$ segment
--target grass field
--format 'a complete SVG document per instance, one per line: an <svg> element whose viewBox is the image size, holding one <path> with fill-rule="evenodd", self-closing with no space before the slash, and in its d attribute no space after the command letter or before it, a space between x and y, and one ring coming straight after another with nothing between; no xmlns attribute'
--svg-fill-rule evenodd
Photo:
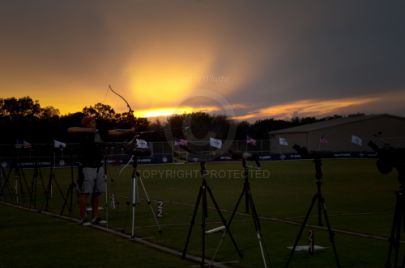
<svg viewBox="0 0 405 268"><path fill-rule="evenodd" d="M342 267L383 267L387 255L388 243L386 239L377 239L387 237L390 231L395 198L394 192L398 187L396 172L386 175L378 174L374 159L352 160L323 160L323 190L332 227L336 230L336 245ZM279 161L263 162L262 170L250 169L250 179L253 196L260 219L265 244L273 267L284 267L290 250L286 247L292 246L316 189L313 161L307 160ZM140 191L141 200L136 209L136 235L182 252L200 184L199 164L169 164L167 165L142 165L139 170L143 176L143 181L152 200L152 206L156 210L158 200L164 201L163 218L158 218L164 233L159 234L150 211ZM230 262L237 267L262 267L262 262L251 215L244 214L244 203L242 203L231 225L231 231L244 255L244 259L240 259L227 236L217 255L217 261ZM243 186L242 168L239 162L207 163L209 174L207 181L226 219L230 217ZM131 220L130 208L127 204L131 187L131 167L119 175L119 167L110 167L108 174L108 196L110 205L112 192L119 203L115 209L108 208L109 228L129 233ZM306 252L296 252L292 261L290 267L337 267L326 230L314 226L305 230L300 244L307 244L308 229L315 230L315 244L328 248L310 255ZM112 242L119 238L92 231L92 236L66 237L61 244L74 245L83 240L85 244L95 237L101 241L97 251L122 251L125 256L133 251L146 257L151 249L131 243L123 248ZM62 232L57 224L42 225L39 220L45 216L24 212L16 218L12 217L5 222L3 215L1 222L2 228L22 217L43 232L42 242L50 241ZM162 253L163 259L152 257L151 262L143 265L137 263L136 267L189 267L193 264ZM189 247L188 254L201 255L201 207L198 211ZM29 207L44 208L43 188L38 177L36 201L30 201L27 191L19 199L20 204ZM65 192L71 179L70 169L56 169L55 176L56 180ZM208 208L207 228L213 228L222 224L212 203L209 198ZM27 248L24 254L35 263L31 267L47 267L48 263L37 256L41 252ZM212 256L222 235L222 233L207 235L207 255ZM7 253L7 262L0 267L25 267L11 264L22 254L16 250L11 252L2 249L1 254ZM60 195L54 186L53 196L49 205L49 210L59 213L61 206ZM32 170L24 171L27 190L32 186ZM13 230L15 238L24 233L24 227L17 224ZM46 253L50 262L57 254L59 262L70 255L61 257L52 250ZM310 221L310 225L317 225L317 211L314 207ZM2 198L14 203L17 201L17 197L10 194ZM8 243L16 249L24 246L12 239ZM95 262L87 267L106 267L110 265ZM47 183L49 170L43 169L42 174L43 180ZM72 216L78 217L77 205L74 200ZM2 212L11 213L9 208L1 207ZM83 228L75 226L74 232L82 232ZM368 234L370 237L362 237L358 234ZM127 264L136 259L127 258ZM47 218L46 222L59 221ZM11 192L13 187L9 187L6 192ZM9 233L3 230L4 235Z"/></svg>

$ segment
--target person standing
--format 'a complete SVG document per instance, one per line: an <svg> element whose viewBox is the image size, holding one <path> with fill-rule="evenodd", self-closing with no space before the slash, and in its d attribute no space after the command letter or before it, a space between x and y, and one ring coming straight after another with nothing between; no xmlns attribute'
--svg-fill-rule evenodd
<svg viewBox="0 0 405 268"><path fill-rule="evenodd" d="M122 136L136 133L134 128L108 130L97 127L96 118L91 116L84 116L81 121L81 127L69 127L67 133L79 135L80 141L79 177L78 181L79 195L79 203L80 225L87 226L91 224L101 224L106 223L99 215L99 202L101 194L106 193L106 182L104 178L104 169L103 165L104 151L103 141L110 136ZM91 222L86 217L86 206L90 196L92 211Z"/></svg>

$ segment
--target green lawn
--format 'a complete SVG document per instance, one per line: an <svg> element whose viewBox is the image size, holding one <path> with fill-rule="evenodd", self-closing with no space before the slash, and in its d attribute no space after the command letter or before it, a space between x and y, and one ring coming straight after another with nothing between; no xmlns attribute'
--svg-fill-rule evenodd
<svg viewBox="0 0 405 268"><path fill-rule="evenodd" d="M83 227L74 222L63 220L49 216L0 205L0 235L1 239L0 248L0 268L35 267L70 267L102 268L115 267L190 267L193 263L186 261L174 256L160 252L122 238L88 227Z"/></svg>
<svg viewBox="0 0 405 268"><path fill-rule="evenodd" d="M395 199L394 191L398 188L396 172L386 175L379 174L375 166L375 160L342 160L323 160L323 190L332 227L336 229L381 236L388 236L390 230ZM302 160L300 161L279 161L263 162L263 170L259 171L251 169L250 179L253 196L261 222L262 232L273 267L283 267L290 251L286 248L292 245L300 226L289 224L278 220L294 221L301 224L316 189L313 161ZM145 185L152 200L152 205L155 210L158 203L154 200L164 200L163 217L159 219L164 232L159 235L148 206L144 200L136 207L136 235L181 251L184 245L199 187L201 182L197 164L142 165L140 169ZM79 247L74 250L64 250L58 251L56 245L47 251L47 258L42 258L40 252L46 251L36 245L33 238L22 247L15 237L24 236L24 226L13 224L17 220L30 222L30 228L38 228L38 233L43 232L41 243L51 244L55 235L62 240L58 243L71 245L90 238L75 237L81 233L112 242L96 243L94 251L106 256L111 244L126 257L111 258L110 262L121 262L123 267L135 261L135 257L148 259L150 249L95 230L87 230L66 222L26 212L21 212L7 220L2 216L1 226L14 226L1 231L3 237L14 237L9 247L6 260L18 260L22 251L26 252L28 258L38 262L40 267L46 267L46 260L64 263L66 259L70 260ZM388 241L349 235L337 232L336 237L337 250L343 267L384 267L388 246ZM251 216L244 213L243 201L231 226L232 233L244 255L244 259L239 258L227 237L216 258L221 261L237 261L237 266L246 267L262 267L255 231ZM208 163L207 168L211 176L207 181L227 220L242 189L243 182L241 166L237 161L232 163ZM120 205L116 209L108 208L109 227L128 233L130 232L130 207L126 204L130 190L131 174L130 167L118 176L120 167L109 167L109 200L113 192ZM320 251L312 256L305 252L296 253L290 267L336 267L332 250L326 231L314 228L316 244L327 247L325 251ZM188 252L197 255L201 254L201 210L199 208ZM144 267L179 267L191 266L176 257L165 257L166 261L154 259ZM31 203L26 190L25 197L20 196L20 204L42 209L44 203L42 187L38 180L38 192L36 201ZM70 169L58 169L56 173L56 180L65 191L71 176ZM218 215L209 198L208 229L221 225ZM207 235L207 253L210 257L214 252L221 234ZM61 198L55 187L54 194L48 210L59 213L61 205ZM94 258L85 266L103 267L106 262L100 259ZM32 185L32 171L25 171L27 185ZM316 225L317 211L314 207L310 223ZM67 231L57 229L66 226L74 235L63 237ZM74 199L72 216L77 217L78 213L77 206ZM42 170L44 181L48 180L48 170ZM307 244L307 229L300 244ZM15 203L17 197L8 195L6 199ZM41 224L41 220L54 223ZM92 248L88 241L86 249ZM133 256L130 252L141 252ZM16 247L25 249L17 251Z"/></svg>

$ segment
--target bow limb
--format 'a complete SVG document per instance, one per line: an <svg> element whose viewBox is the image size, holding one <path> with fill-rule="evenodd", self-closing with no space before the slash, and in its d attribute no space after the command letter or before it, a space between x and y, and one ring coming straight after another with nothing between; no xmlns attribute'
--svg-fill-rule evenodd
<svg viewBox="0 0 405 268"><path fill-rule="evenodd" d="M128 112L128 116L132 116L130 117L134 118L133 112L134 114L134 112L132 108L126 99L112 88L110 84L109 86L109 89L116 95L122 99L126 104L129 111ZM127 143L130 144L134 142L136 138L136 134L131 140ZM129 161L127 164L128 165Z"/></svg>
<svg viewBox="0 0 405 268"><path fill-rule="evenodd" d="M110 84L109 87L109 89L115 94L123 100L126 104L130 114L133 115L133 111L134 112L127 100L121 95L112 88Z"/></svg>

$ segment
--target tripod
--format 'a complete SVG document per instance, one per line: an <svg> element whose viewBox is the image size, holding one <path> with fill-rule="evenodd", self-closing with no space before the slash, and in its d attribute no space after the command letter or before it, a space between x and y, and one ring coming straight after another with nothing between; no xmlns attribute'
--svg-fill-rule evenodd
<svg viewBox="0 0 405 268"><path fill-rule="evenodd" d="M3 180L5 183L6 177L5 168L7 165L5 161L4 163L1 159L0 162L0 191L1 189L0 194L0 200L2 199L3 191L1 190L3 187Z"/></svg>
<svg viewBox="0 0 405 268"><path fill-rule="evenodd" d="M209 195L225 228L239 256L242 258L243 256L235 241L223 215L222 214L210 188L207 183L206 178L207 174L205 166L205 161L201 161L200 164L201 171L200 172L202 181L200 186L198 195L192 217L187 236L185 245L182 256L183 260L185 258L189 243L193 227L195 223L195 220L200 203L201 201L202 211L202 221L201 228L202 228L201 232L202 238L202 248L201 267L204 267L205 263L205 248L206 244L205 242L206 220L208 216L207 195L207 191Z"/></svg>
<svg viewBox="0 0 405 268"><path fill-rule="evenodd" d="M238 199L234 209L228 222L228 229L229 229L243 197L245 197L245 212L249 215L249 209L251 210L251 214L255 229L258 242L259 243L260 251L263 263L263 267L267 268L270 264L270 259L268 254L265 248L265 245L261 231L260 221L254 202L250 186L249 177L249 168L246 159L242 157L242 165L244 169L244 182L243 186L242 191ZM220 242L217 249L218 250L226 234L225 231Z"/></svg>
<svg viewBox="0 0 405 268"><path fill-rule="evenodd" d="M148 193L143 182L139 172L137 170L138 162L138 158L136 155L132 155L133 165L132 163L133 168L131 182L131 190L132 188L131 195L131 237L134 238L135 236L135 216L136 206L139 199L138 188L138 181L141 186L145 196L147 203L150 208L155 222L158 228L160 234L162 230L152 206L151 203Z"/></svg>
<svg viewBox="0 0 405 268"><path fill-rule="evenodd" d="M36 160L34 166L34 170L32 180L31 190L30 207L32 204L34 208L37 208L37 188L38 178L40 179L41 185L44 191L45 191L45 185L43 179L41 168L38 162L38 160Z"/></svg>
<svg viewBox="0 0 405 268"><path fill-rule="evenodd" d="M400 243L401 227L405 228L405 184L404 186L405 178L405 168L397 168L398 172L398 177L400 182L400 186L398 191L396 191L396 201L393 220L392 225L391 233L389 239L389 244L387 260L385 264L385 268L389 268L393 267L393 268L401 267L401 268L405 267L405 256L404 256L402 264L398 266ZM393 259L393 266L391 265Z"/></svg>
<svg viewBox="0 0 405 268"><path fill-rule="evenodd" d="M0 196L1 200L5 200L5 199L8 195L8 194L13 192L12 186L10 184L9 179L11 175L14 168L14 163L12 163L10 168L8 172L6 172L6 170L7 166L1 167L1 175L0 188ZM5 193L6 189L9 192Z"/></svg>
<svg viewBox="0 0 405 268"><path fill-rule="evenodd" d="M54 183L56 186L58 191L64 202L63 206L60 213L62 215L66 204L67 196L69 192L68 191L65 197L65 195L55 176L55 159L53 156L52 159L50 168L50 172L48 182L45 193L45 201L44 210L47 211L49 210L49 202L52 197L53 187Z"/></svg>
<svg viewBox="0 0 405 268"><path fill-rule="evenodd" d="M74 181L74 163L72 154L71 152L70 159L70 165L71 177L71 181L65 196L64 198L64 202L61 209L60 214L61 215L63 215L65 209L69 201L69 208L68 206L69 215L72 215L73 209L73 194L75 189L77 189L77 186L75 182ZM63 151L63 148L61 148L61 151Z"/></svg>
<svg viewBox="0 0 405 268"><path fill-rule="evenodd" d="M15 187L14 191L15 193L16 203L17 205L21 205L23 203L24 199L25 192L24 191L24 186L25 188L27 193L30 194L29 199L30 200L32 200L31 192L29 190L29 186L27 181L22 167L20 161L21 161L19 157L13 161L7 174L4 170L4 181L2 186L1 187L0 192L0 196L4 196L4 193L6 186L10 192L10 193L13 192L12 187L10 184L10 178L14 170L15 178L16 178L15 183Z"/></svg>
<svg viewBox="0 0 405 268"><path fill-rule="evenodd" d="M325 197L322 194L321 190L322 182L321 183L322 175L322 168L321 170L322 163L321 159L317 156L315 156L314 160L316 175L317 191L313 197L309 208L293 246L289 256L286 264L286 268L289 266L298 243L300 239L304 229L306 225L312 210L317 201L318 209L318 225L323 227L322 220L322 214L323 212L327 227L330 241L332 245L337 267L341 267L337 253L334 237L334 233L331 227L327 213Z"/></svg>

